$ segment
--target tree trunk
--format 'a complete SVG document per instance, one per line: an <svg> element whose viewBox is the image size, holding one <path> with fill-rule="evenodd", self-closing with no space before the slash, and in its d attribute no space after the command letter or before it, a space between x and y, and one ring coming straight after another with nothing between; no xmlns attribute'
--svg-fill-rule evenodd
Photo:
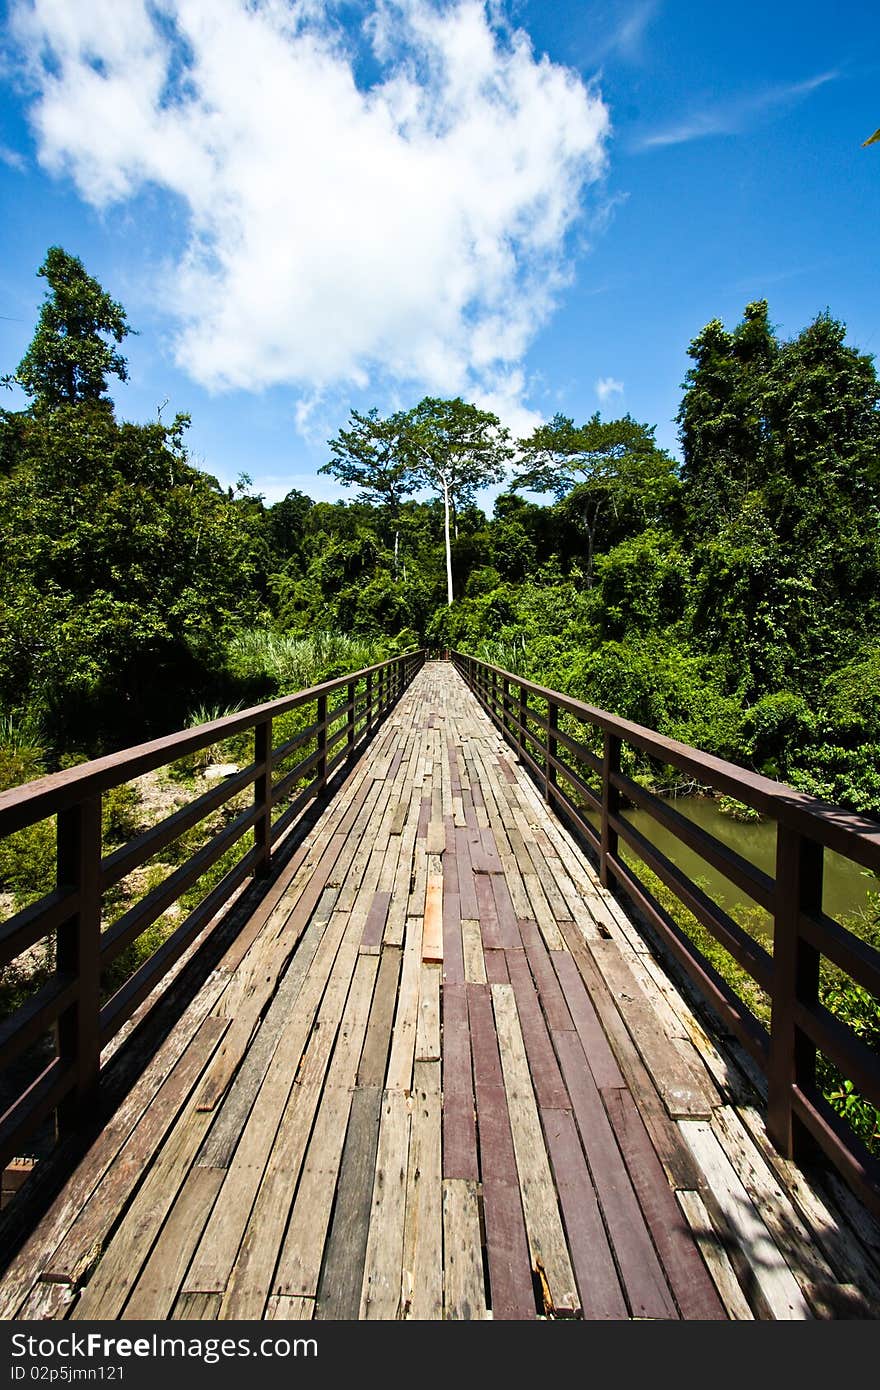
<svg viewBox="0 0 880 1390"><path fill-rule="evenodd" d="M450 504L449 489L445 478L441 477L444 495L444 527L446 562L447 578L447 605L451 606L453 599L452 562L451 553L450 526Z"/></svg>
<svg viewBox="0 0 880 1390"><path fill-rule="evenodd" d="M394 572L396 578L398 571L399 538L399 531L395 529L394 548Z"/></svg>

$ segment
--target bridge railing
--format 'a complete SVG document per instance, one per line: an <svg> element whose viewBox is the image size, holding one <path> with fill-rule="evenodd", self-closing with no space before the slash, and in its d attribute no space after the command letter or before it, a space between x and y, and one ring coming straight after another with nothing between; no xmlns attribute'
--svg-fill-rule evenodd
<svg viewBox="0 0 880 1390"><path fill-rule="evenodd" d="M23 1143L55 1110L60 1130L76 1128L94 1106L101 1072L101 1052L246 879L267 874L273 854L344 763L353 763L425 661L423 650L406 654L253 708L52 774L0 794L0 840L49 819L56 823L57 869L53 890L0 924L0 970L47 944L55 964L46 981L0 1021L0 1065L4 1073L5 1112L0 1119L0 1169L21 1152ZM253 760L110 853L103 852L102 797L142 775L180 762L235 736L246 738ZM179 842L185 847L195 838L199 847L108 925L103 910L106 893ZM169 908L181 915L158 946L120 986L107 991L107 971ZM217 866L225 872L187 913L180 899ZM203 837L197 827L225 808L220 828ZM273 741L273 727L296 725L278 745Z"/></svg>
<svg viewBox="0 0 880 1390"><path fill-rule="evenodd" d="M870 995L880 1012L880 952L823 911L823 861L827 849L880 874L880 824L827 803L460 652L451 652L451 660L556 811L568 820L596 853L602 885L623 889L761 1070L768 1086L767 1130L783 1155L804 1159L818 1146L874 1211L880 1212L880 1163L823 1097L817 1083L817 1056L820 1052L872 1107L880 1107L880 1056L820 1000L820 962L825 959ZM767 874L622 770L624 747L751 807L776 825L775 875ZM638 808L763 909L771 920L771 950L757 940L626 817L629 808ZM767 1028L698 947L657 895L658 880L770 999L770 1022Z"/></svg>

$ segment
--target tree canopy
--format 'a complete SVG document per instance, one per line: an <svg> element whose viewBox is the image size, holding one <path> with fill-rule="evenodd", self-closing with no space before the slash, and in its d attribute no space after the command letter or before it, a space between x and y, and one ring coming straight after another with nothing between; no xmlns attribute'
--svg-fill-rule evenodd
<svg viewBox="0 0 880 1390"><path fill-rule="evenodd" d="M48 281L49 287L41 309L34 337L13 376L3 380L17 383L38 407L52 408L98 400L105 394L108 375L127 380L127 361L105 340L109 338L119 345L130 332L124 309L87 273L80 259L53 245L37 273Z"/></svg>

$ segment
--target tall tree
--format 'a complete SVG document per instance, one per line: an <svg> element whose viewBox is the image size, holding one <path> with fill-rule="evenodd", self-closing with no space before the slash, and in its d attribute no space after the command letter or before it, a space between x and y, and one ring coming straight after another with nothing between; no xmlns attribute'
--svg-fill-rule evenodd
<svg viewBox="0 0 880 1390"><path fill-rule="evenodd" d="M398 556L398 516L403 499L415 490L416 485L402 448L401 437L406 425L406 415L400 411L383 420L375 407L365 414L351 410L349 429L341 429L336 437L327 442L333 456L318 472L331 474L345 485L359 487L358 500L381 507L387 520L389 533L394 532L395 570Z"/></svg>
<svg viewBox="0 0 880 1390"><path fill-rule="evenodd" d="M37 273L50 284L40 312L34 338L12 377L3 378L5 384L17 383L37 406L52 408L98 400L105 394L108 374L127 380L127 361L106 341L107 337L119 345L130 332L124 309L87 273L80 259L53 245Z"/></svg>
<svg viewBox="0 0 880 1390"><path fill-rule="evenodd" d="M654 428L638 423L629 416L604 422L596 412L584 425L576 426L571 418L557 414L552 421L536 428L531 437L519 441L520 458L512 488L553 494L561 511L582 532L586 545L585 577L587 588L592 587L595 555L602 528L610 522L625 519L643 525L666 504L677 485L672 459L654 443Z"/></svg>
<svg viewBox="0 0 880 1390"><path fill-rule="evenodd" d="M447 590L447 606L453 603L453 581L451 535L451 518L454 512L473 502L478 488L503 480L506 466L513 456L509 434L495 415L457 398L450 400L426 397L408 413L402 440L415 485L433 489L443 500Z"/></svg>

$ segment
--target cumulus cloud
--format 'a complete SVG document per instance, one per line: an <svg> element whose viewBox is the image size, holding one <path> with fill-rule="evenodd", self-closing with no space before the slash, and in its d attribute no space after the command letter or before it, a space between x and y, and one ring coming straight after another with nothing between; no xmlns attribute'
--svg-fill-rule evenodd
<svg viewBox="0 0 880 1390"><path fill-rule="evenodd" d="M600 402L604 404L613 396L618 395L623 395L624 391L624 383L611 377L602 377L595 384L595 388L596 394Z"/></svg>
<svg viewBox="0 0 880 1390"><path fill-rule="evenodd" d="M338 16L353 12L314 0L70 0L14 0L11 25L36 86L30 113L41 163L51 174L71 176L81 197L101 209L124 203L152 185L179 199L187 214L188 244L173 273L169 306L177 322L177 363L210 390L295 386L306 403L342 385L362 389L377 379L495 402L524 425L522 358L567 281L566 234L582 208L586 187L603 173L610 119L600 94L573 72L534 53L528 38L481 0L377 0L360 29L342 27Z"/></svg>

